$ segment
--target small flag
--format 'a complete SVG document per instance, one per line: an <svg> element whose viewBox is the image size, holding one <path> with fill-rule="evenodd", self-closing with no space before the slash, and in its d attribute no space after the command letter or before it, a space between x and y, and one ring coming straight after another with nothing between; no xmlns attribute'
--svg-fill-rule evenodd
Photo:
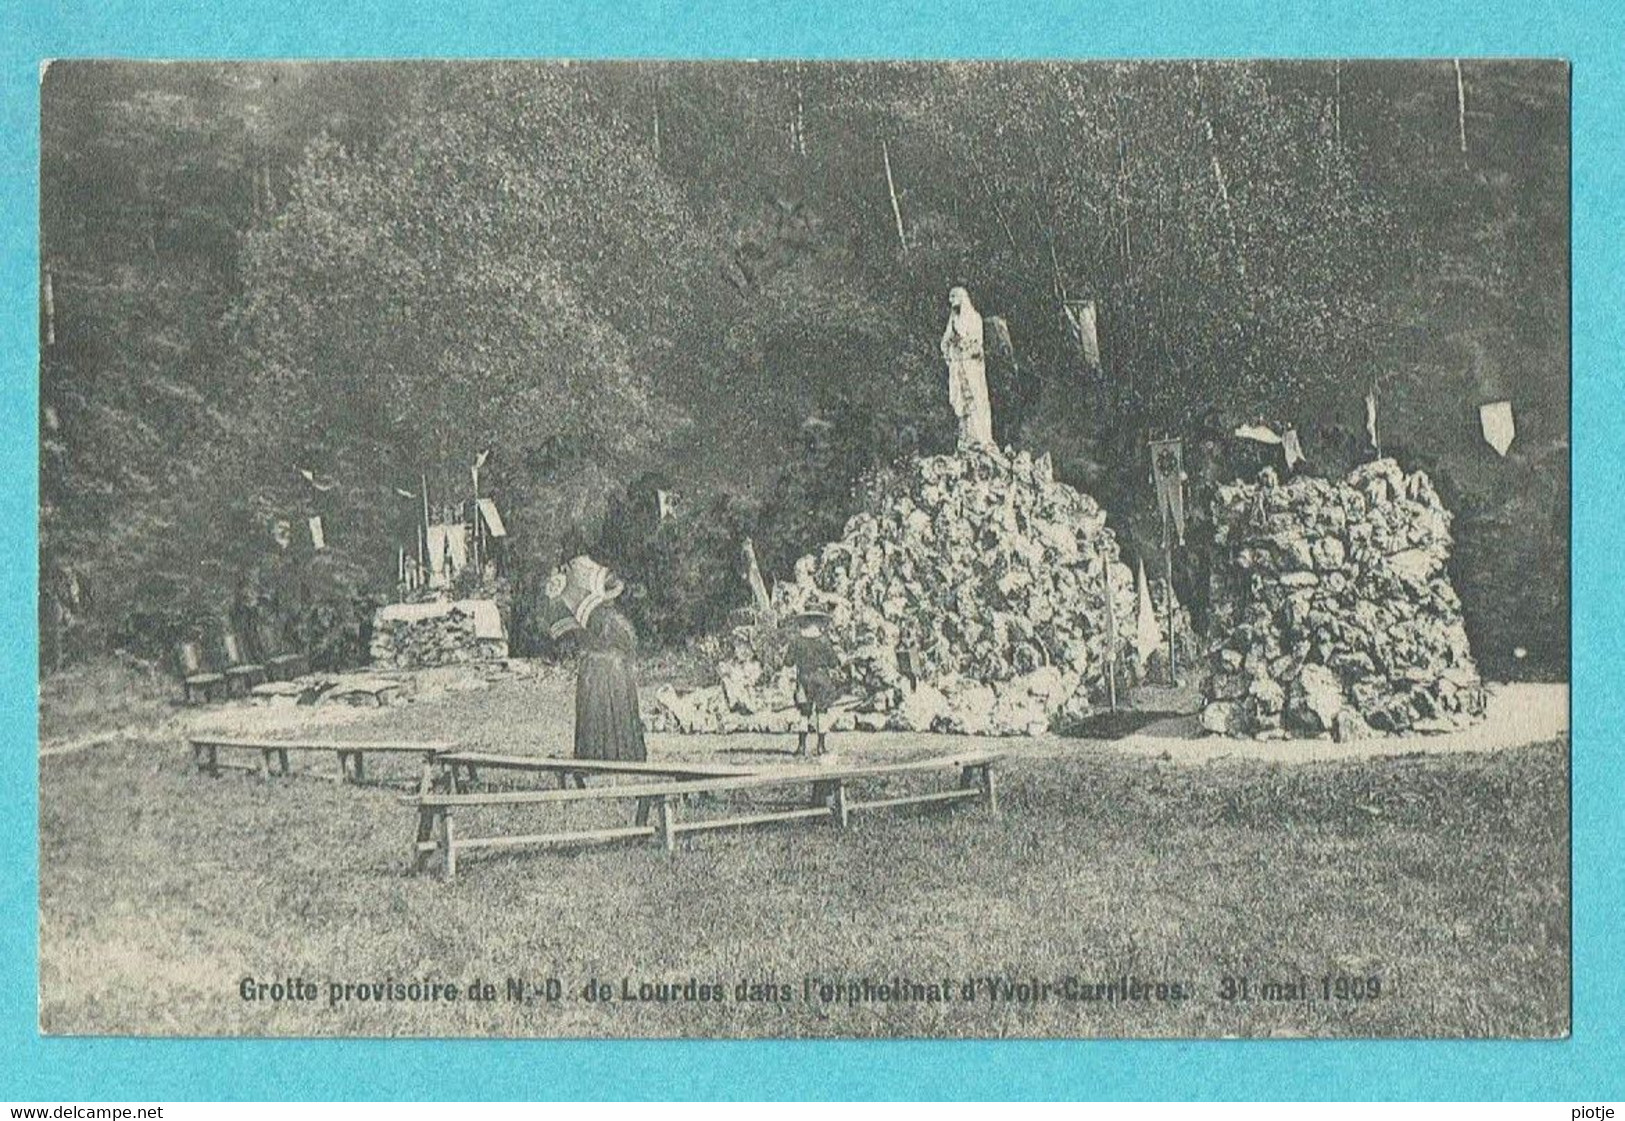
<svg viewBox="0 0 1625 1121"><path fill-rule="evenodd" d="M1377 420L1377 404L1374 390L1365 396L1366 420L1366 426L1369 443L1380 457L1381 447L1378 437Z"/></svg>
<svg viewBox="0 0 1625 1121"><path fill-rule="evenodd" d="M326 546L323 522L321 516L314 516L309 519L309 529L314 550L324 550Z"/></svg>
<svg viewBox="0 0 1625 1121"><path fill-rule="evenodd" d="M1151 597L1143 559L1138 564L1136 585L1137 603L1135 650L1142 667L1161 644L1161 631Z"/></svg>
<svg viewBox="0 0 1625 1121"><path fill-rule="evenodd" d="M1481 427L1485 439L1498 454L1504 457L1516 435L1515 424L1511 403L1505 400L1480 406Z"/></svg>
<svg viewBox="0 0 1625 1121"><path fill-rule="evenodd" d="M325 492L333 489L333 484L323 484L318 482L314 474L310 470L299 468L299 474L313 487L319 491Z"/></svg>
<svg viewBox="0 0 1625 1121"><path fill-rule="evenodd" d="M657 520L662 522L674 516L674 497L672 493L666 490L656 489L657 505Z"/></svg>
<svg viewBox="0 0 1625 1121"><path fill-rule="evenodd" d="M418 497L414 492L398 487L394 487L394 492L400 497L406 499L415 499Z"/></svg>
<svg viewBox="0 0 1625 1121"><path fill-rule="evenodd" d="M504 523L492 499L482 498L478 500L477 507L479 515L484 522L491 537L496 538L502 538L507 536Z"/></svg>
<svg viewBox="0 0 1625 1121"><path fill-rule="evenodd" d="M1091 370L1099 370L1101 362L1097 331L1097 312L1093 301L1069 300L1063 302L1063 313L1083 356L1086 366Z"/></svg>
<svg viewBox="0 0 1625 1121"><path fill-rule="evenodd" d="M1182 486L1184 477L1181 440L1176 439L1150 441L1153 473L1160 511L1164 518L1172 520L1178 542L1183 547L1185 529Z"/></svg>
<svg viewBox="0 0 1625 1121"><path fill-rule="evenodd" d="M1234 435L1239 438L1265 444L1274 445L1280 444L1284 438L1265 425L1244 424L1235 428Z"/></svg>
<svg viewBox="0 0 1625 1121"><path fill-rule="evenodd" d="M270 535L274 543L281 549L287 549L290 545L292 540L291 529L291 524L287 519L279 518L273 520L270 527Z"/></svg>
<svg viewBox="0 0 1625 1121"><path fill-rule="evenodd" d="M490 448L477 454L472 468L477 471L485 464L490 454Z"/></svg>
<svg viewBox="0 0 1625 1121"><path fill-rule="evenodd" d="M1294 469L1297 463L1302 462L1304 458L1299 437L1295 429L1287 429L1282 435L1281 440L1287 468L1289 471Z"/></svg>

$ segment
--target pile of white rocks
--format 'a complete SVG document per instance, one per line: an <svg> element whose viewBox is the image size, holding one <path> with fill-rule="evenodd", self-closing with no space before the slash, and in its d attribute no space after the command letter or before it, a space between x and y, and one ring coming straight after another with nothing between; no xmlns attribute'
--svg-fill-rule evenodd
<svg viewBox="0 0 1625 1121"><path fill-rule="evenodd" d="M1221 486L1214 501L1215 551L1212 570L1210 644L1201 724L1212 733L1268 738L1301 735L1354 739L1377 733L1448 732L1482 719L1486 699L1463 626L1460 604L1448 575L1451 517L1424 473L1405 474L1392 459L1383 459L1360 467L1339 481L1297 476L1284 484L1267 468L1255 482Z"/></svg>
<svg viewBox="0 0 1625 1121"><path fill-rule="evenodd" d="M1114 611L1120 675L1128 673L1136 588L1102 509L1092 498L1056 480L1048 456L973 449L920 459L878 488L865 510L849 520L840 539L797 562L793 580L774 587L772 618L733 630L716 685L684 694L662 689L649 722L659 731L779 731L793 725L793 675L781 662L788 630L773 624L812 604L831 610L830 637L847 662L849 698L835 710L835 727L1008 735L1041 732L1059 717L1082 716L1106 693L1108 610Z"/></svg>
<svg viewBox="0 0 1625 1121"><path fill-rule="evenodd" d="M369 655L373 666L381 668L413 668L495 662L508 658L506 634L498 606L493 600L433 600L425 602L389 604L375 611Z"/></svg>

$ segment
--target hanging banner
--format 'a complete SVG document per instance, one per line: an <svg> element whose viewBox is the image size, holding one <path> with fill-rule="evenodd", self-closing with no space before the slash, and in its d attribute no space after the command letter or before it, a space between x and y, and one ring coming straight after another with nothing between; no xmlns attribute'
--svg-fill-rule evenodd
<svg viewBox="0 0 1625 1121"><path fill-rule="evenodd" d="M1499 455L1505 456L1516 435L1515 424L1512 408L1510 401L1500 401L1480 406L1481 425L1484 438Z"/></svg>
<svg viewBox="0 0 1625 1121"><path fill-rule="evenodd" d="M1097 331L1097 315L1094 301L1068 300L1062 303L1064 315L1083 356L1086 366L1093 371L1099 371L1101 362Z"/></svg>
<svg viewBox="0 0 1625 1121"><path fill-rule="evenodd" d="M1150 441L1153 474L1160 511L1163 517L1172 523L1178 543L1183 546L1185 542L1185 526L1182 487L1184 476L1182 460L1182 444L1178 438Z"/></svg>
<svg viewBox="0 0 1625 1121"><path fill-rule="evenodd" d="M1277 445L1282 443L1283 438L1267 426L1259 425L1244 424L1235 428L1234 435L1239 438L1270 445Z"/></svg>
<svg viewBox="0 0 1625 1121"><path fill-rule="evenodd" d="M1379 456L1381 447L1378 437L1377 420L1377 405L1374 391L1365 396L1366 418L1366 426L1369 443Z"/></svg>
<svg viewBox="0 0 1625 1121"><path fill-rule="evenodd" d="M1001 357L1014 362L1015 358L1012 340L1006 319L998 316L987 316L984 321L986 337L991 342L991 349Z"/></svg>
<svg viewBox="0 0 1625 1121"><path fill-rule="evenodd" d="M459 523L429 525L427 536L429 575L429 586L438 588L448 586L457 573L468 565L467 544L467 526Z"/></svg>
<svg viewBox="0 0 1625 1121"><path fill-rule="evenodd" d="M1302 451L1300 440L1298 434L1295 429L1288 429L1282 435L1281 440L1287 469L1291 471L1295 468L1296 464L1303 461L1305 457Z"/></svg>
<svg viewBox="0 0 1625 1121"><path fill-rule="evenodd" d="M486 498L480 498L477 502L479 515L483 521L490 536L494 538L502 538L507 536L505 525L492 499Z"/></svg>
<svg viewBox="0 0 1625 1121"><path fill-rule="evenodd" d="M1142 668L1161 644L1161 633L1156 613L1152 602L1144 564L1142 558L1138 563L1136 586L1137 603L1136 616L1135 651Z"/></svg>
<svg viewBox="0 0 1625 1121"><path fill-rule="evenodd" d="M314 550L324 550L326 546L323 522L320 516L309 517L309 530Z"/></svg>

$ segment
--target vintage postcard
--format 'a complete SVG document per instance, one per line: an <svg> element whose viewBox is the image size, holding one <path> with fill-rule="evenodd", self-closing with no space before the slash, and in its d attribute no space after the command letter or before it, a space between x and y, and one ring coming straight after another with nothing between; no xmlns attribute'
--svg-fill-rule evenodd
<svg viewBox="0 0 1625 1121"><path fill-rule="evenodd" d="M52 62L41 72L39 1028L51 1036L1560 1038L1570 1032L1569 619L1569 68L1560 61L1460 59L1378 62Z"/></svg>

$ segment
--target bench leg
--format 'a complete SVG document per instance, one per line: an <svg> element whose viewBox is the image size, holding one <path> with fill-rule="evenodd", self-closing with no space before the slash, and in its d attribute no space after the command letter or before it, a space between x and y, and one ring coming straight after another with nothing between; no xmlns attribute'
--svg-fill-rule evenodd
<svg viewBox="0 0 1625 1121"><path fill-rule="evenodd" d="M221 775L218 760L218 747L214 745L210 745L208 749L208 772L212 777L217 778Z"/></svg>
<svg viewBox="0 0 1625 1121"><path fill-rule="evenodd" d="M360 751L356 751L352 753L352 766L354 781L358 783L363 782L365 777L364 758L364 753Z"/></svg>
<svg viewBox="0 0 1625 1121"><path fill-rule="evenodd" d="M635 817L635 826L644 826L648 824L652 806L652 799L647 797L640 797L637 801Z"/></svg>
<svg viewBox="0 0 1625 1121"><path fill-rule="evenodd" d="M993 768L991 764L981 766L982 791L984 803L989 812L994 814L998 813L998 800Z"/></svg>
<svg viewBox="0 0 1625 1121"><path fill-rule="evenodd" d="M427 864L434 850L425 848L425 844L434 845L437 826L437 810L420 806L418 825L412 853L412 868L414 873L420 873Z"/></svg>
<svg viewBox="0 0 1625 1121"><path fill-rule="evenodd" d="M663 848L668 853L674 852L676 845L676 835L675 831L677 799L670 796L660 796L659 801L660 816L661 822L660 837Z"/></svg>
<svg viewBox="0 0 1625 1121"><path fill-rule="evenodd" d="M444 848L444 878L448 880L454 879L456 875L456 847L454 837L453 815L447 810L442 813L442 841Z"/></svg>
<svg viewBox="0 0 1625 1121"><path fill-rule="evenodd" d="M207 772L206 758L208 748L204 745L192 742L191 749L195 771L202 774Z"/></svg>
<svg viewBox="0 0 1625 1121"><path fill-rule="evenodd" d="M846 785L844 781L835 781L831 801L832 816L840 828L845 829L849 827L849 811Z"/></svg>
<svg viewBox="0 0 1625 1121"><path fill-rule="evenodd" d="M289 753L287 749L278 749L280 775L287 777L290 773Z"/></svg>
<svg viewBox="0 0 1625 1121"><path fill-rule="evenodd" d="M269 780L272 774L271 761L273 753L273 749L262 749L262 756L260 772L263 779Z"/></svg>

